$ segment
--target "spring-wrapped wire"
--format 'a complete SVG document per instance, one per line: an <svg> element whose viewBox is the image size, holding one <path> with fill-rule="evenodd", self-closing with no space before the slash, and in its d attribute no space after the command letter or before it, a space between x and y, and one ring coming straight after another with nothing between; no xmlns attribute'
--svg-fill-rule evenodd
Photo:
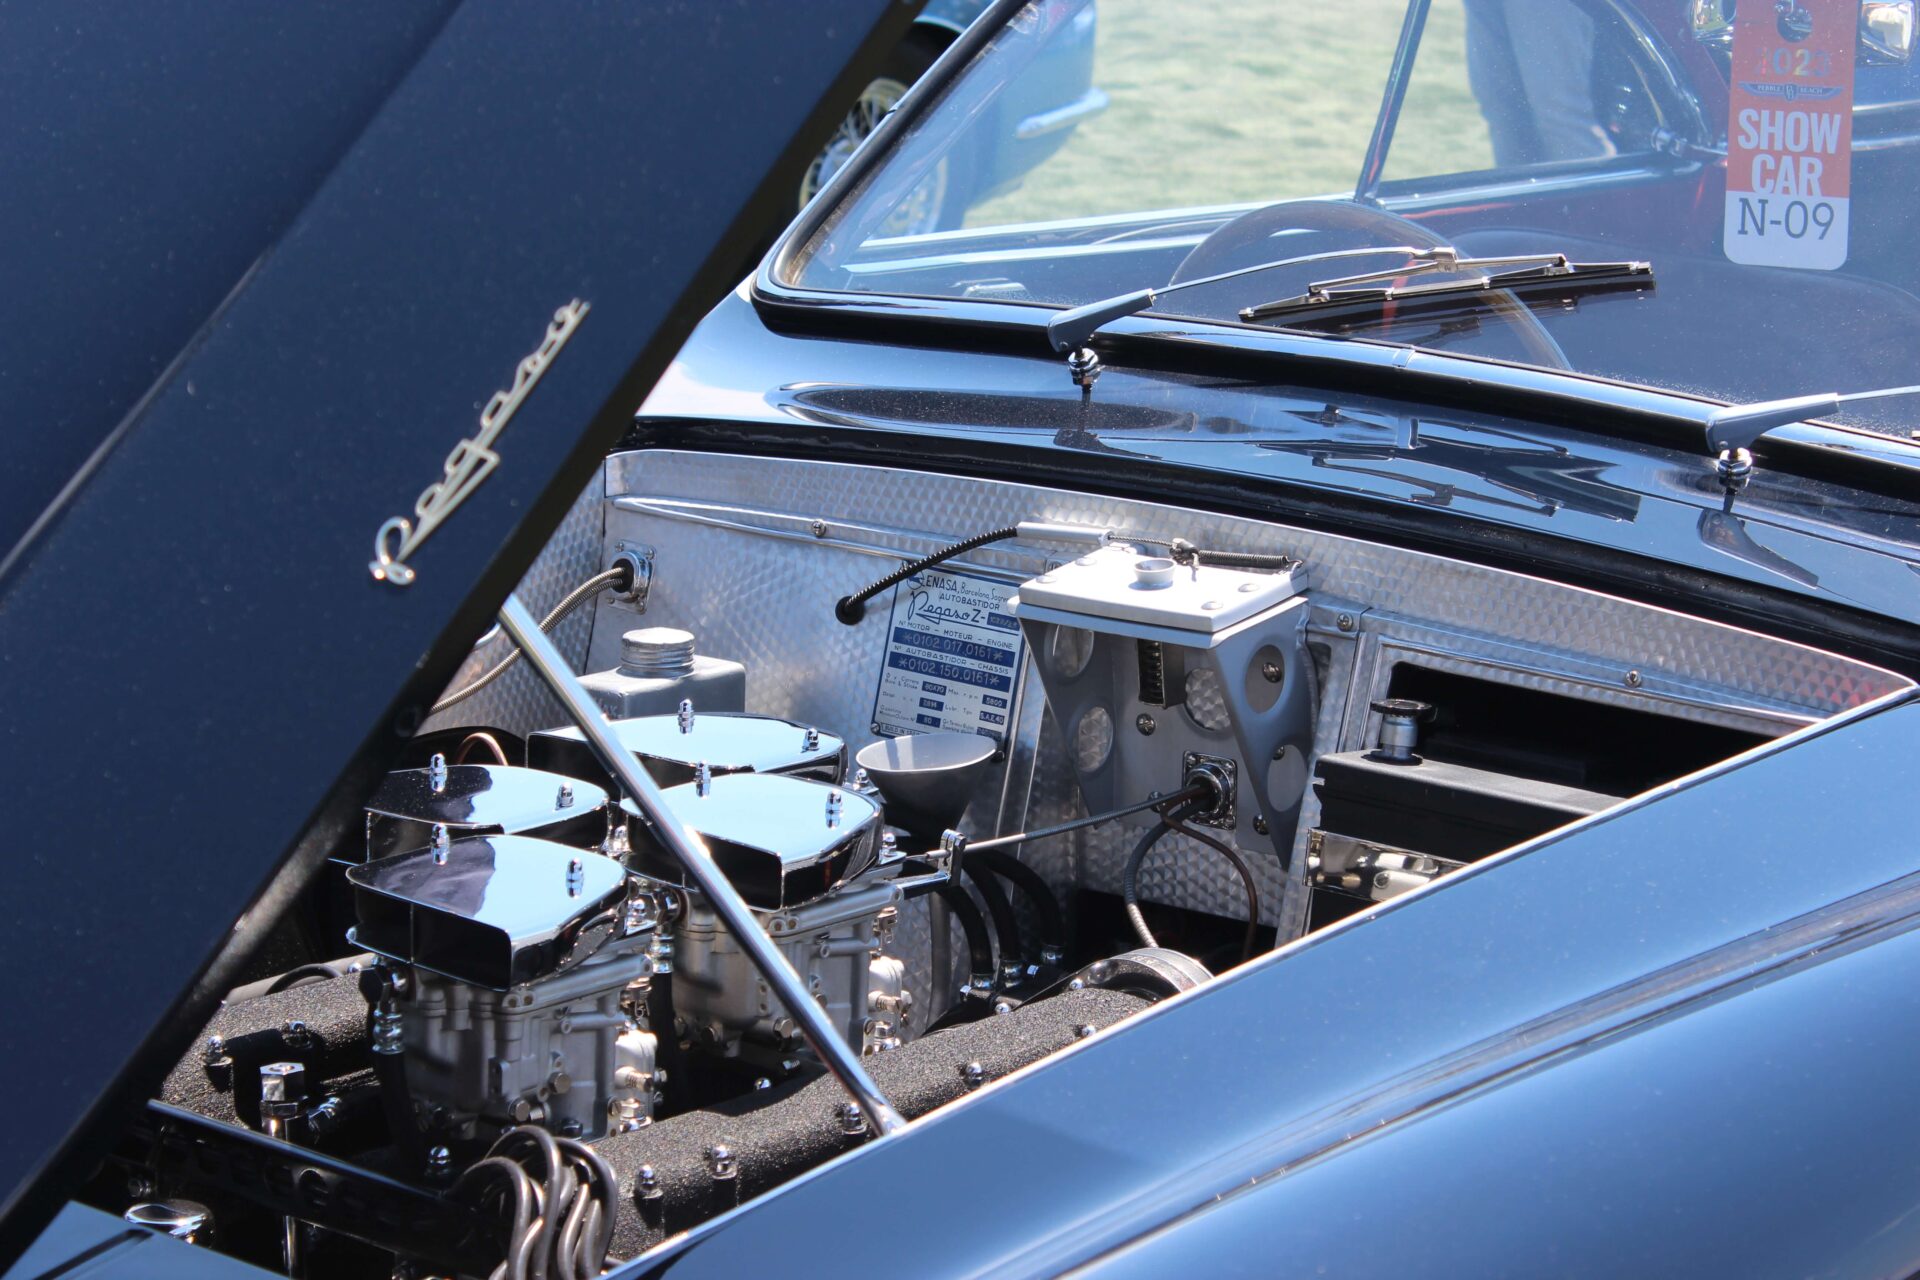
<svg viewBox="0 0 1920 1280"><path fill-rule="evenodd" d="M844 625L852 626L860 622L865 616L867 602L880 593L925 570L957 556L995 542L1007 540L1020 536L1018 526L1010 526L978 535L942 548L878 579L861 590L841 598L835 605L835 617Z"/></svg>
<svg viewBox="0 0 1920 1280"><path fill-rule="evenodd" d="M1255 952L1260 915L1260 901L1253 871L1241 853L1229 843L1201 831L1187 824L1180 815L1169 815L1165 821L1168 829L1211 847L1228 860L1242 884L1248 907L1242 953L1243 960L1252 958Z"/></svg>
<svg viewBox="0 0 1920 1280"><path fill-rule="evenodd" d="M615 1227L616 1176L603 1158L582 1142L554 1136L530 1124L506 1130L484 1158L465 1170L449 1194L473 1198L482 1208L494 1208L508 1225L504 1255L488 1280L588 1280L604 1270Z"/></svg>
<svg viewBox="0 0 1920 1280"><path fill-rule="evenodd" d="M1156 844L1171 831L1163 815L1157 815L1156 820L1143 834L1130 853L1123 870L1123 901L1128 919L1143 947L1153 948L1159 945L1144 917L1139 905L1137 885L1139 872L1147 855Z"/></svg>
<svg viewBox="0 0 1920 1280"><path fill-rule="evenodd" d="M549 633L583 604L608 586L630 586L632 579L631 569L621 566L599 573L571 591L539 622L539 629L544 633ZM521 650L515 648L491 668L460 689L443 697L431 707L429 714L438 714L473 696L505 674L521 658Z"/></svg>
<svg viewBox="0 0 1920 1280"><path fill-rule="evenodd" d="M1159 820L1145 831L1129 855L1123 871L1122 894L1127 917L1143 946L1154 947L1158 945L1141 911L1138 900L1138 876L1145 859L1155 845L1168 834L1177 833L1207 845L1226 857L1241 882L1248 906L1243 943L1243 959L1251 958L1255 951L1260 917L1260 899L1251 867L1239 852L1226 842L1204 833L1187 824L1186 819L1192 816L1193 807L1189 804L1176 809L1169 805L1158 810Z"/></svg>

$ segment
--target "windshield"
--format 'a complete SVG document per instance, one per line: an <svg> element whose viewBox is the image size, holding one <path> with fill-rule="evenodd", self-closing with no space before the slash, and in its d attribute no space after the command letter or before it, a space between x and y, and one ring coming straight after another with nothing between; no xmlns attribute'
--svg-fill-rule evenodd
<svg viewBox="0 0 1920 1280"><path fill-rule="evenodd" d="M1312 284L1394 267L1398 259L1339 256L1360 248L1449 246L1475 258L1560 253L1575 261L1649 261L1655 280L1641 287L1545 289L1500 302L1455 291L1414 304L1281 309L1267 323L1339 338L1363 338L1533 364L1734 401L1913 381L1920 344L1920 259L1908 230L1920 215L1920 77L1900 57L1912 34L1887 27L1867 0L1560 0L1219 0L1192 6L1153 0L1037 0L1018 11L782 268L789 283L816 289L1070 307L1287 258L1307 261L1167 294L1153 312L1243 325L1242 310L1304 294ZM1905 432L1912 405L1874 404L1861 419Z"/></svg>

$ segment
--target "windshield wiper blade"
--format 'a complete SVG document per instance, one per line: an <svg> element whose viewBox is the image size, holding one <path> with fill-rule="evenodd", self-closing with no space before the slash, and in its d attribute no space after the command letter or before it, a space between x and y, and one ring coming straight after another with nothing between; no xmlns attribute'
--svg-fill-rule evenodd
<svg viewBox="0 0 1920 1280"><path fill-rule="evenodd" d="M1206 277L1158 287L1137 290L1057 312L1047 324L1047 336L1053 350L1063 353L1078 352L1099 329L1113 320L1143 311L1154 305L1159 298L1172 293L1287 266L1357 257L1389 254L1415 257L1424 251L1412 246L1401 245L1330 251L1263 262Z"/></svg>
<svg viewBox="0 0 1920 1280"><path fill-rule="evenodd" d="M1303 294L1242 309L1239 315L1246 322L1338 306L1394 302L1507 291L1524 292L1541 285L1561 289L1627 282L1641 288L1654 284L1652 266L1648 261L1574 262L1562 253L1493 257L1463 256L1450 247L1414 250L1409 261L1399 267L1312 283ZM1400 286L1364 287L1378 281L1397 280L1410 275L1480 271L1470 280Z"/></svg>

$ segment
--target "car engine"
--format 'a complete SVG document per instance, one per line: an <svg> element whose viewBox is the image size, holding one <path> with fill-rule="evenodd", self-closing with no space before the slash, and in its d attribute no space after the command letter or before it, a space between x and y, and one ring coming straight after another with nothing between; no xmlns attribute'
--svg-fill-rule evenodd
<svg viewBox="0 0 1920 1280"><path fill-rule="evenodd" d="M883 1134L890 1122L848 1085L847 1061L907 1120L1092 1040L1139 1011L1322 928L1361 926L1370 912L1470 865L1892 686L1898 679L1847 659L1549 583L1275 525L1003 483L863 470L854 485L824 464L649 452L645 482L617 455L521 589L594 604L590 613L545 619L552 641L483 642L365 807L365 823L317 875L95 1182L97 1204L295 1276L593 1275ZM904 512L969 510L994 538L898 530Z"/></svg>

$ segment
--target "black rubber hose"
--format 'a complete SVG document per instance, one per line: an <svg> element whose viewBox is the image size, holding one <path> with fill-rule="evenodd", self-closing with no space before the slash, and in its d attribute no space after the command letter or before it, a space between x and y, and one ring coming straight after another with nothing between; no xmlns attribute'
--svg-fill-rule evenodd
<svg viewBox="0 0 1920 1280"><path fill-rule="evenodd" d="M965 878L973 884L986 908L998 945L1000 970L1016 972L1024 965L1025 954L1018 922L1011 903L1000 881L985 868L976 867L968 856L963 863Z"/></svg>
<svg viewBox="0 0 1920 1280"><path fill-rule="evenodd" d="M1260 901L1252 869L1239 852L1226 842L1187 825L1182 819L1183 815L1172 815L1164 819L1168 828L1190 838L1210 846L1227 858L1240 878L1248 903L1247 921L1243 946L1243 960L1253 958L1260 915Z"/></svg>
<svg viewBox="0 0 1920 1280"><path fill-rule="evenodd" d="M1195 784L1171 795L1153 797L1098 814L1071 820L1053 826L976 841L970 841L967 846L968 853L1013 848L1029 842L1068 833L1131 815L1150 808L1163 808L1170 804L1203 797L1208 788Z"/></svg>
<svg viewBox="0 0 1920 1280"><path fill-rule="evenodd" d="M966 937L970 960L970 979L992 980L995 974L992 943L986 922L975 902L961 885L949 881L935 887L934 892L945 904L960 924Z"/></svg>
<svg viewBox="0 0 1920 1280"><path fill-rule="evenodd" d="M301 965L283 973L271 981L264 994L275 994L305 983L327 981L339 978L341 973L329 965L322 963L312 963Z"/></svg>
<svg viewBox="0 0 1920 1280"><path fill-rule="evenodd" d="M1138 903L1137 885L1138 873L1148 853L1170 830L1165 818L1161 818L1145 831L1130 853L1123 872L1123 900L1127 916L1141 944L1149 949L1159 945L1146 922Z"/></svg>
<svg viewBox="0 0 1920 1280"><path fill-rule="evenodd" d="M950 545L911 563L879 579L860 591L841 598L835 605L835 616L843 625L856 625L865 617L867 603L872 597L925 570L954 557L988 544L1017 537L1020 530L1016 526L996 530Z"/></svg>
<svg viewBox="0 0 1920 1280"><path fill-rule="evenodd" d="M964 856L970 867L976 858L979 864L1018 887L1032 904L1041 921L1041 960L1048 954L1064 955L1065 946L1064 918L1060 903L1043 877L1030 866L1003 849L982 850L970 845Z"/></svg>
<svg viewBox="0 0 1920 1280"><path fill-rule="evenodd" d="M669 973L655 973L650 979L646 1004L648 1028L655 1037L657 1066L664 1071L670 1090L683 1091L686 1080L684 1057L676 1024L673 994L673 975Z"/></svg>
<svg viewBox="0 0 1920 1280"><path fill-rule="evenodd" d="M369 1055L391 1141L409 1170L421 1170L425 1164L423 1137L416 1121L405 1079L404 1060L401 1054L374 1052ZM374 1010L370 1007L368 1018L369 1040L373 1037L372 1018Z"/></svg>

